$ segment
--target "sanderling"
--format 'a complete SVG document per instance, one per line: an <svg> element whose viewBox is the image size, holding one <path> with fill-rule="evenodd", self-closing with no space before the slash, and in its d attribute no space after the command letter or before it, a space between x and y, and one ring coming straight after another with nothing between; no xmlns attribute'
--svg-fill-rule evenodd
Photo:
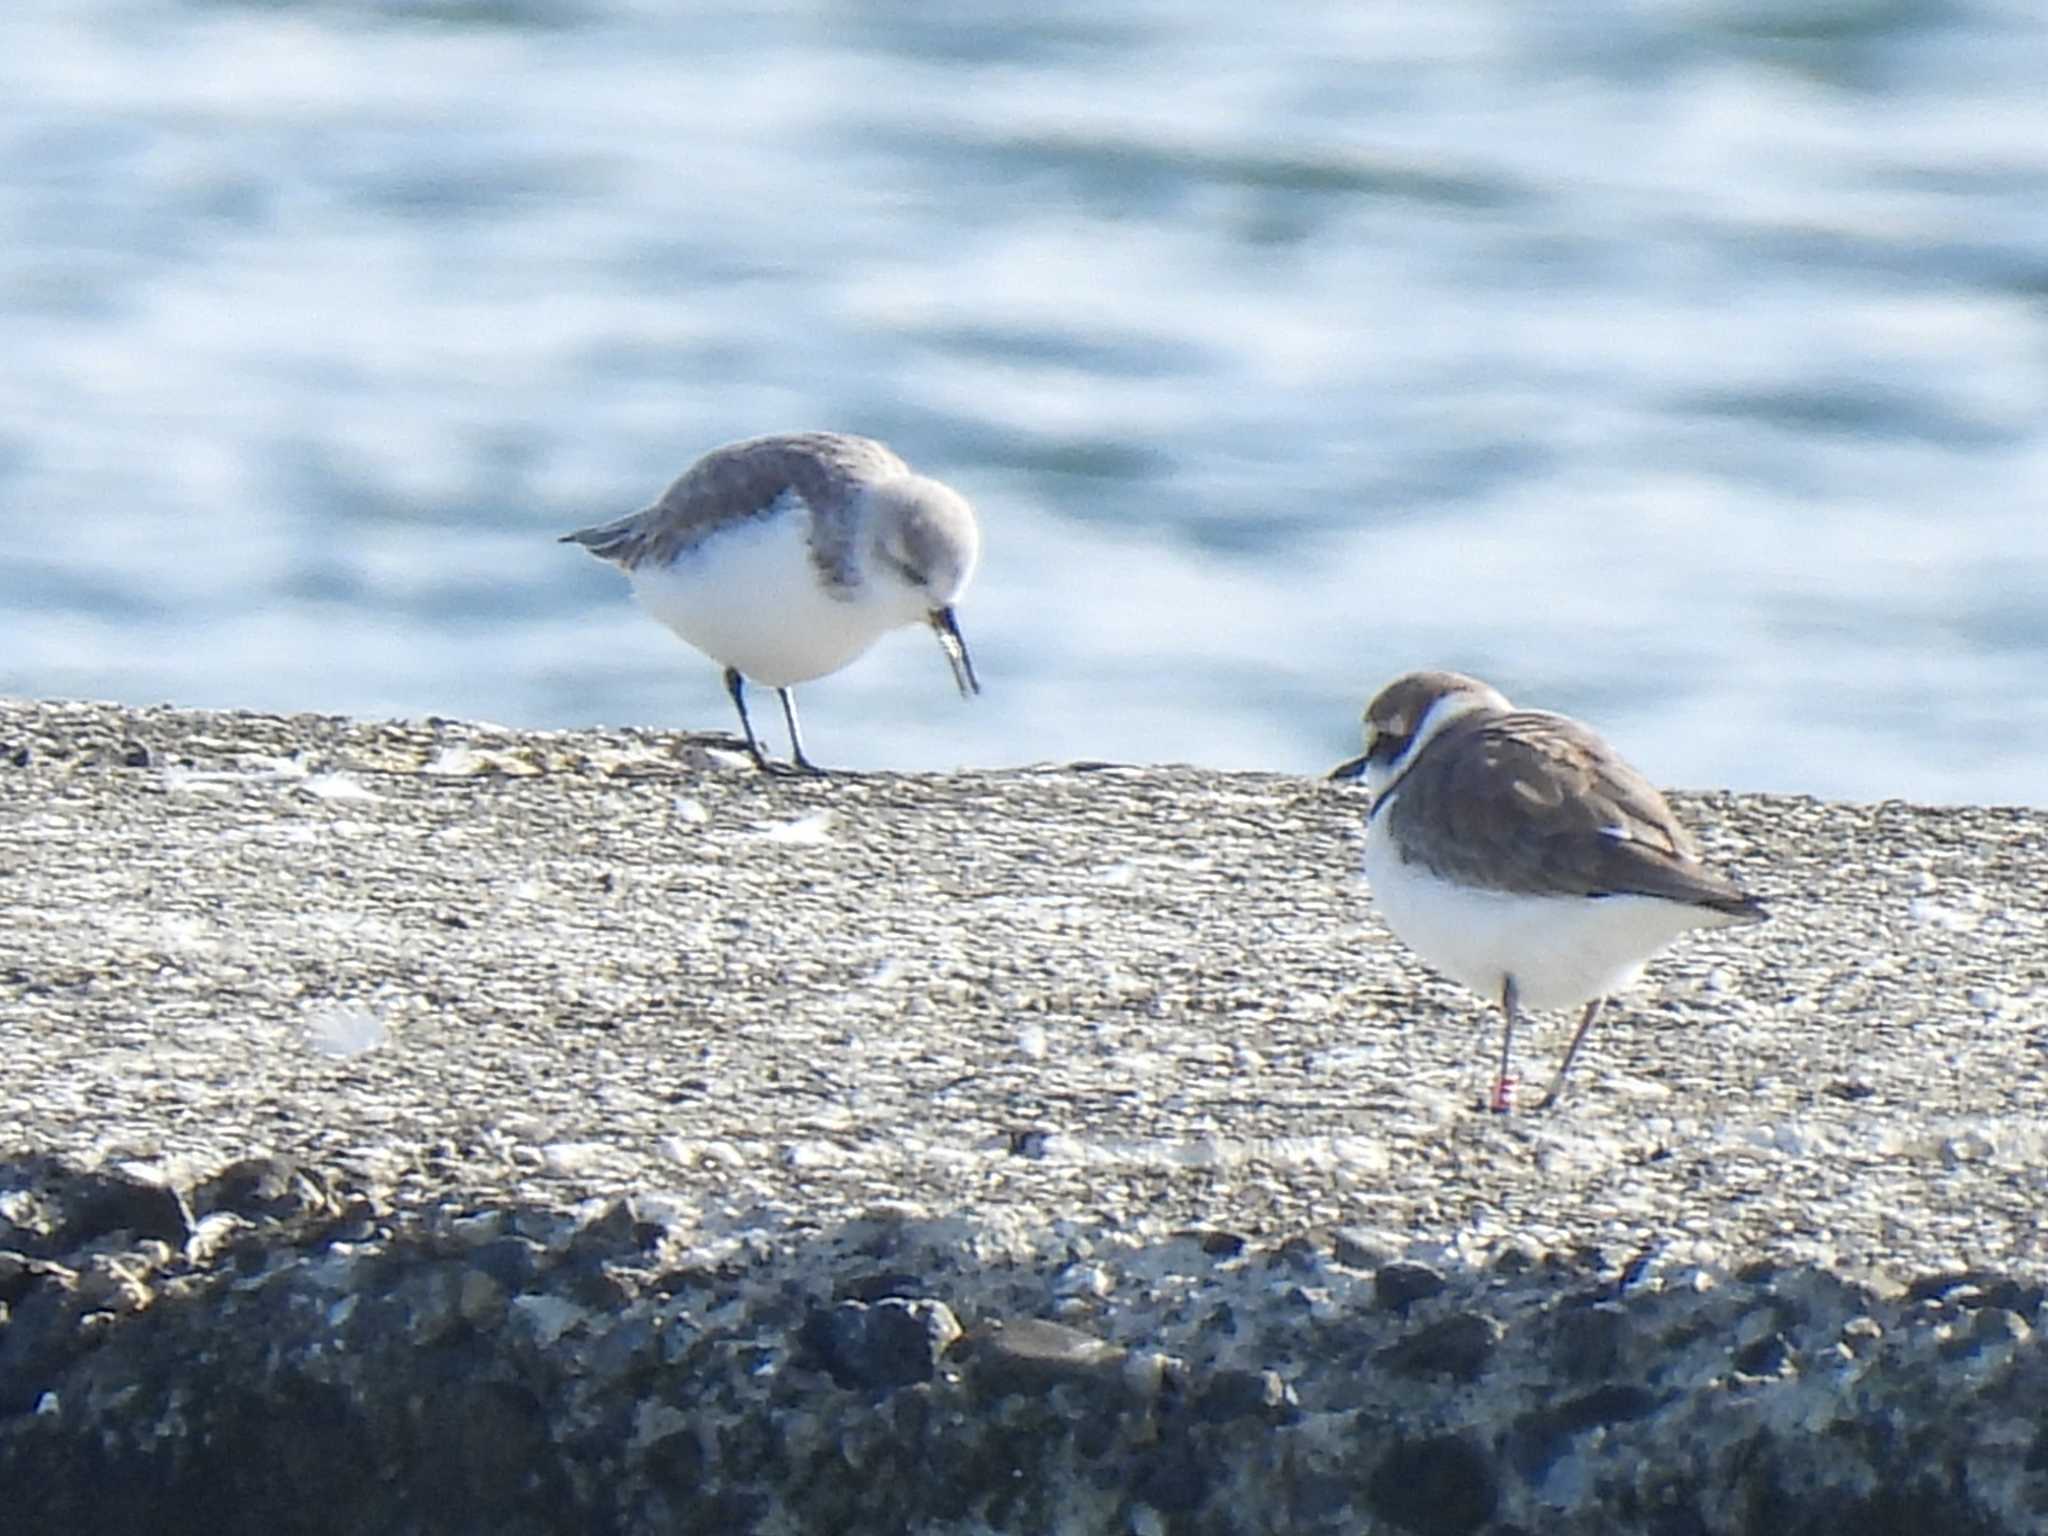
<svg viewBox="0 0 2048 1536"><path fill-rule="evenodd" d="M1333 770L1333 778L1363 778L1372 792L1364 864L1375 902L1390 928L1434 968L1500 1005L1505 1021L1499 1073L1490 1107L1509 1109L1511 1049L1518 1010L1587 1006L1542 1108L1552 1105L1606 997L1636 979L1648 958L1687 930L1760 920L1765 909L1707 866L1659 792L1586 725L1558 714L1514 709L1500 692L1470 676L1426 670L1398 678L1379 693L1364 713L1365 754Z"/></svg>
<svg viewBox="0 0 2048 1536"><path fill-rule="evenodd" d="M679 476L653 505L627 517L562 536L626 570L643 605L678 636L723 666L725 684L740 717L748 751L761 770L774 771L755 735L745 703L744 679L776 688L787 723L794 769L817 774L801 740L791 688L848 665L886 631L920 620L929 624L945 650L962 697L981 691L953 609L974 571L979 551L978 523L968 501L941 482L916 474L884 444L860 436L812 431L756 437L714 448Z"/></svg>

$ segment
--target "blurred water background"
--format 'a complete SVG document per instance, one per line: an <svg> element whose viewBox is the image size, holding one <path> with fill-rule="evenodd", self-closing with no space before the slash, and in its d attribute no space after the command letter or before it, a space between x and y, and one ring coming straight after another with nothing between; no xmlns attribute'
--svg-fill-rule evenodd
<svg viewBox="0 0 2048 1536"><path fill-rule="evenodd" d="M1533 703L1589 716L1661 782L1923 800L2048 802L2048 14L2037 0L1319 0L1051 0L950 4L624 0L9 0L0 37L0 691L206 706L730 729L716 670L636 610L619 575L552 536L643 505L696 453L734 435L820 425L876 434L977 501L987 552L961 615L988 692L963 706L929 634L908 630L800 695L812 752L828 764L930 768L1084 757L1317 771L1355 750L1357 711L1379 682L1416 664L1458 664Z"/></svg>

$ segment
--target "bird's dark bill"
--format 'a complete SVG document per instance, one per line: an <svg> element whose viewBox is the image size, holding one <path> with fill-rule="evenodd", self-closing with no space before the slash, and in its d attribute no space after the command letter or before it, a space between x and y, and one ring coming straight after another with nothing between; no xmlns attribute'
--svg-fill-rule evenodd
<svg viewBox="0 0 2048 1536"><path fill-rule="evenodd" d="M980 693L980 685L953 609L949 607L932 611L929 622L947 656L962 697Z"/></svg>

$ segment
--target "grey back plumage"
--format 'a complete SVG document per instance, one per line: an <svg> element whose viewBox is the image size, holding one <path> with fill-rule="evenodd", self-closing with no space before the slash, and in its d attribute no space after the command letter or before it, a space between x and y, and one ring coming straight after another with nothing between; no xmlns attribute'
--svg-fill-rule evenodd
<svg viewBox="0 0 2048 1536"><path fill-rule="evenodd" d="M1701 864L1694 841L1677 821L1661 793L1589 728L1566 717L1542 712L1481 709L1453 720L1428 742L1376 803L1404 857L1459 883L1508 892L1590 896L1632 894L1659 897L1739 917L1762 917L1763 909L1726 878Z"/></svg>
<svg viewBox="0 0 2048 1536"><path fill-rule="evenodd" d="M737 441L710 451L684 471L652 506L625 517L562 536L629 571L649 561L665 565L717 533L768 514L793 493L811 510L813 560L828 585L842 588L858 578L854 520L840 515L871 485L909 474L908 466L884 444L864 437L828 432L773 434Z"/></svg>

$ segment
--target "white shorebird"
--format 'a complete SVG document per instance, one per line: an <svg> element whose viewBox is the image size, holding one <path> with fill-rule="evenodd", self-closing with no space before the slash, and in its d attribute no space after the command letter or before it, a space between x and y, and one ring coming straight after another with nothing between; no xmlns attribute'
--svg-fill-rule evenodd
<svg viewBox="0 0 2048 1536"><path fill-rule="evenodd" d="M1542 1108L1553 1104L1605 998L1636 979L1648 958L1687 930L1760 920L1765 910L1722 875L1707 868L1660 793L1588 727L1562 715L1517 709L1488 684L1456 673L1425 670L1400 677L1376 695L1364 714L1365 754L1333 770L1332 778L1363 778L1372 793L1364 862L1375 903L1390 928L1430 966L1499 1005L1505 1019L1499 1071L1490 1107L1509 1109L1511 1045L1519 1009L1586 1008Z"/></svg>
<svg viewBox="0 0 2048 1536"><path fill-rule="evenodd" d="M633 515L562 536L626 570L641 604L678 636L720 664L753 760L764 771L776 771L755 737L743 694L746 679L776 689L787 722L794 770L821 773L805 754L791 689L849 664L889 630L918 621L930 624L944 649L963 697L981 691L953 609L977 565L980 532L968 501L943 483L914 473L885 445L870 439L827 431L760 436L714 448L686 470L653 505Z"/></svg>

